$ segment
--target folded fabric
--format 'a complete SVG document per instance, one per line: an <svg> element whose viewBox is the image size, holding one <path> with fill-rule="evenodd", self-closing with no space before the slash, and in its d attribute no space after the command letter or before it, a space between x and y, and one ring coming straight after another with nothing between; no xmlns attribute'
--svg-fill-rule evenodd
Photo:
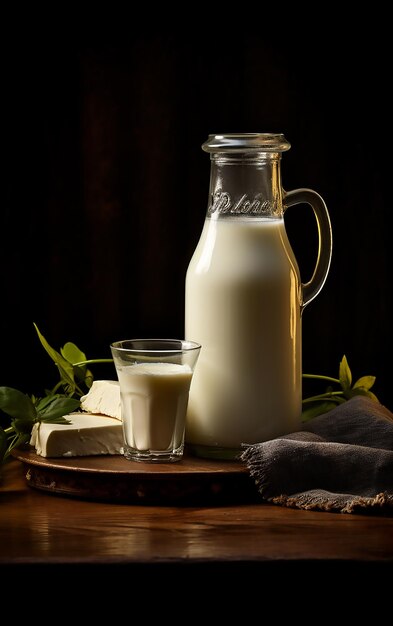
<svg viewBox="0 0 393 626"><path fill-rule="evenodd" d="M241 460L245 462L263 500L289 507L351 513L359 511L393 513L393 413L383 405L365 396L356 396L346 402L304 424L303 430L261 443L244 446Z"/></svg>

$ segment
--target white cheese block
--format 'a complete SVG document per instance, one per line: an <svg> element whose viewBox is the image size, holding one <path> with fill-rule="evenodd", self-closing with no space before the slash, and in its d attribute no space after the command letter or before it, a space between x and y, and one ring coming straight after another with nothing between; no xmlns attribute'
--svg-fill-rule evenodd
<svg viewBox="0 0 393 626"><path fill-rule="evenodd" d="M85 413L72 413L64 417L72 422L68 425L61 424L39 423L35 424L32 430L30 444L35 447L36 454L45 457L67 457L97 455L109 455L122 454L124 445L122 424L118 419Z"/></svg>
<svg viewBox="0 0 393 626"><path fill-rule="evenodd" d="M102 414L121 420L121 410L120 387L118 381L104 380L97 380L92 383L91 388L87 394L81 398L81 409L90 413L97 414Z"/></svg>

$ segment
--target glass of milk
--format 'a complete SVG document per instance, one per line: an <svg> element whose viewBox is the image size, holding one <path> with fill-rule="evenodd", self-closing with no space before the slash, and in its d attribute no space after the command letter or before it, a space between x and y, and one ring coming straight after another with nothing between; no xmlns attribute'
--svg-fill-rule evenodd
<svg viewBox="0 0 393 626"><path fill-rule="evenodd" d="M199 356L201 345L192 341L173 339L132 339L113 342L110 346L120 386L124 443L124 456L130 461L161 462L170 462L182 460L184 448L185 424L190 387L194 370Z"/></svg>

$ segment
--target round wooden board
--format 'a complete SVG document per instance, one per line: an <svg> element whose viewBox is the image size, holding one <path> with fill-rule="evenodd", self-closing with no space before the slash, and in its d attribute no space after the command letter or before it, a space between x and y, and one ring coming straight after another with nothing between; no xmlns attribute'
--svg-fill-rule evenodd
<svg viewBox="0 0 393 626"><path fill-rule="evenodd" d="M64 458L45 458L37 455L31 450L18 449L13 451L13 456L23 463L26 471L26 480L30 486L50 493L86 499L124 502L132 504L177 505L241 503L257 501L257 491L246 467L240 462L208 460L185 456L180 462L153 464L128 461L123 456L95 456Z"/></svg>

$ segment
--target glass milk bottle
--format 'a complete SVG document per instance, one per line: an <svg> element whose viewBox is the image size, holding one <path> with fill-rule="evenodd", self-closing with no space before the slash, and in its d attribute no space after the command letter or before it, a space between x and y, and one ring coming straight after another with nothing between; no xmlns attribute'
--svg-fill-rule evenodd
<svg viewBox="0 0 393 626"><path fill-rule="evenodd" d="M332 236L329 215L323 199L309 188L285 192L281 186L280 164L281 154L291 146L282 134L227 134L209 136L202 148L211 155L210 189L207 213L200 238L187 270L185 290L185 336L203 345L190 390L186 430L186 442L191 453L206 458L235 459L241 451L241 446L274 438L298 429L300 425L302 394L302 356L301 315L304 307L321 291L329 270L332 248ZM319 247L315 270L310 280L302 284L299 270L285 230L284 214L289 206L306 202L313 208L318 225Z"/></svg>

